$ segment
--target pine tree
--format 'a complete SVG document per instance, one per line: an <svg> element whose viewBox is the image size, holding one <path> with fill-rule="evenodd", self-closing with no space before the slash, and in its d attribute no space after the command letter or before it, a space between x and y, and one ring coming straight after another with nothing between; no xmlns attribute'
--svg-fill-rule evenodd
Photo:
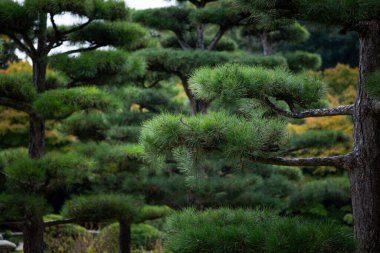
<svg viewBox="0 0 380 253"><path fill-rule="evenodd" d="M162 218L171 212L171 209L165 206L143 206L142 201L131 196L111 194L98 195L84 196L76 197L66 203L62 211L65 216L75 220L77 222L107 222L116 220L119 224L119 249L118 253L131 253L131 225L148 220Z"/></svg>
<svg viewBox="0 0 380 253"><path fill-rule="evenodd" d="M0 21L1 26L0 33L6 35L16 44L18 48L29 56L33 64L33 79L28 83L19 81L20 88L14 92L22 92L20 98L8 97L9 87L13 82L12 78L3 77L10 80L2 80L2 104L15 107L28 113L30 118L29 153L32 158L41 158L44 151L44 140L45 122L42 113L37 111L32 105L38 98L42 104L42 99L47 99L51 96L58 96L60 91L67 92L66 96L69 100L71 93L81 96L85 95L85 89L67 91L59 90L53 91L52 89L60 87L50 87L47 81L46 72L50 59L50 54L53 49L59 48L65 41L84 45L83 47L59 53L61 55L68 55L92 50L109 45L127 49L137 46L139 37L143 37L143 32L138 26L118 21L127 18L127 12L122 1L85 1L81 2L65 1L26 1L22 4L8 0L1 0L0 5ZM55 21L56 16L64 12L75 14L87 19L83 24L66 27L58 26ZM50 19L51 26L47 26ZM94 91L87 91L93 94Z"/></svg>
<svg viewBox="0 0 380 253"><path fill-rule="evenodd" d="M111 50L105 51L96 49L108 46L120 49L133 49L141 46L146 31L138 25L127 21L128 13L124 1L104 1L92 0L86 1L26 0L21 3L10 0L0 0L0 34L7 36L32 60L33 74L16 74L0 75L0 104L26 113L29 118L29 159L14 164L10 163L5 166L7 185L6 192L1 201L6 209L15 212L4 212L2 216L9 219L16 218L21 225L24 235L24 253L43 253L43 233L45 225L42 218L46 211L46 194L57 186L56 181L65 182L67 174L60 179L59 173L65 173L56 170L60 166L67 168L65 162L72 162L71 157L62 158L56 166L48 157L44 158L45 148L45 126L48 119L59 120L66 118L76 111L87 110L103 110L118 107L117 101L105 90L96 86L119 82L116 76L122 79L136 70L126 54L120 51ZM61 26L56 24L56 17L63 13L78 15L84 19L83 23L70 26ZM66 42L78 45L76 49L51 53ZM49 74L47 66L59 69L60 73ZM68 170L68 174L74 174ZM57 154L58 160L61 155Z"/></svg>
<svg viewBox="0 0 380 253"><path fill-rule="evenodd" d="M323 93L323 84L314 78L301 75L295 75L279 69L274 70L236 65L227 65L215 68L204 68L193 74L190 83L191 90L197 98L209 102L218 99L232 103L247 98L253 105L247 116L243 117L224 112L212 113L191 118L168 116L150 121L145 127L142 136L142 141L148 152L163 153L185 146L191 152L200 153L215 150L226 157L238 157L255 162L281 165L302 166L334 166L348 171L350 178L354 226L356 236L360 243L358 253L380 252L380 187L379 166L380 148L378 105L379 91L378 87L380 60L380 24L378 20L380 13L380 5L378 1L331 1L327 0L309 1L267 1L241 0L247 8L259 8L265 11L277 10L295 13L308 20L343 26L344 29L358 32L360 43L360 71L355 105L338 106L333 108L321 108L315 109ZM298 158L276 156L284 141L284 118L327 117L337 115L346 115L353 116L354 128L354 141L352 153L328 157ZM164 140L159 136L168 136L168 131L172 131L171 137Z"/></svg>
<svg viewBox="0 0 380 253"><path fill-rule="evenodd" d="M153 51L146 52L147 60L148 64L152 71L161 71L170 73L178 76L189 99L193 113L206 112L208 105L195 99L189 89L187 80L191 72L186 72L174 65L179 59L186 59L187 66L207 66L211 65L207 61L217 62L220 58L218 55L214 56L211 52L204 52L218 50L218 45L223 50L232 48L228 44L221 41L226 32L237 26L243 25L247 20L250 13L238 8L232 1L216 0L183 0L179 6L155 9L150 9L138 11L133 14L133 20L158 31L169 34L163 36L161 42L162 46L172 48L180 48L183 50L157 52ZM158 66L154 60L161 58L168 68L162 68L158 70L155 66ZM192 50L199 50L200 52L194 51ZM229 57L226 53L224 56Z"/></svg>

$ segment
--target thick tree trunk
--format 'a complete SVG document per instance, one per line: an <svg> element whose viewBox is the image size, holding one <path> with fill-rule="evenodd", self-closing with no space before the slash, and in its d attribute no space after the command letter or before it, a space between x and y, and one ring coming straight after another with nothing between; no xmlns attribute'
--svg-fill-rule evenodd
<svg viewBox="0 0 380 253"><path fill-rule="evenodd" d="M28 219L28 224L25 225L23 232L24 239L23 242L24 244L23 249L24 253L44 253L44 243L43 239L44 229L44 224L42 218L38 217L30 217L32 218Z"/></svg>
<svg viewBox="0 0 380 253"><path fill-rule="evenodd" d="M119 253L130 253L131 251L131 225L130 223L126 221L120 220L119 223L120 228L119 235Z"/></svg>
<svg viewBox="0 0 380 253"><path fill-rule="evenodd" d="M263 54L266 56L272 54L272 47L269 41L268 40L268 36L266 32L263 32L260 36L260 38L263 50Z"/></svg>
<svg viewBox="0 0 380 253"><path fill-rule="evenodd" d="M360 32L360 73L358 87L358 93L354 111L354 150L355 158L353 162L350 174L354 227L356 236L360 244L358 252L363 253L380 253L380 116L375 113L372 107L373 100L368 97L364 87L366 76L372 72L380 69L380 23L374 21L363 24L366 28Z"/></svg>
<svg viewBox="0 0 380 253"><path fill-rule="evenodd" d="M44 153L44 149L45 143L44 139L45 135L45 124L44 119L39 116L34 114L30 114L29 117L29 157L33 159L38 159L42 157Z"/></svg>

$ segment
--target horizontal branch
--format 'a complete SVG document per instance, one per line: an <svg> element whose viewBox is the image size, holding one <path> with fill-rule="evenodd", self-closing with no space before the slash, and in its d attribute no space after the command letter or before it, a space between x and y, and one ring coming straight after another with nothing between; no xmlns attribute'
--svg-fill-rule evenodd
<svg viewBox="0 0 380 253"><path fill-rule="evenodd" d="M30 104L23 102L17 101L9 98L1 97L0 98L0 105L6 106L18 110L25 112L29 114L35 113L34 109L33 108Z"/></svg>
<svg viewBox="0 0 380 253"><path fill-rule="evenodd" d="M44 226L47 227L55 226L60 225L68 224L71 223L75 223L76 221L76 219L75 219L69 218L71 219L63 219L55 220L44 222Z"/></svg>
<svg viewBox="0 0 380 253"><path fill-rule="evenodd" d="M352 115L354 106L353 105L349 105L339 106L333 108L313 109L306 110L298 112L296 111L291 112L280 108L273 104L270 100L266 98L264 101L266 105L267 105L274 111L278 114L287 117L292 118L296 118L301 119L299 118L316 117L334 116L345 115Z"/></svg>
<svg viewBox="0 0 380 253"><path fill-rule="evenodd" d="M297 158L275 157L264 158L260 157L250 157L249 160L253 162L268 164L284 166L333 166L341 168L347 168L347 164L351 161L351 153L337 156L323 157L303 158Z"/></svg>
<svg viewBox="0 0 380 253"><path fill-rule="evenodd" d="M77 53L85 52L94 50L103 46L99 45L94 45L94 46L82 48L71 50L57 54L60 55L67 55Z"/></svg>

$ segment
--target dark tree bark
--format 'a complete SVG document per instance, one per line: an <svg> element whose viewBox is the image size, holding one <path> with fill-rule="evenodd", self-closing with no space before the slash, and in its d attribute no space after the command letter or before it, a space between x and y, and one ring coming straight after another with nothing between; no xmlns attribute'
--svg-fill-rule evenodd
<svg viewBox="0 0 380 253"><path fill-rule="evenodd" d="M119 231L119 253L131 253L131 225L128 221L122 220L120 220L119 223L120 230Z"/></svg>
<svg viewBox="0 0 380 253"><path fill-rule="evenodd" d="M374 101L368 96L364 88L365 81L368 74L380 68L380 21L372 21L361 24L363 28L360 32L360 68L359 81L357 89L357 97L354 110L354 152L355 156L350 175L352 200L354 227L356 236L360 243L358 252L363 253L376 253L380 252L380 115L376 113L372 106Z"/></svg>
<svg viewBox="0 0 380 253"><path fill-rule="evenodd" d="M44 229L44 224L42 218L37 216L30 217L24 227L23 232L24 239L23 242L24 244L23 249L24 253L44 253L43 237Z"/></svg>
<svg viewBox="0 0 380 253"><path fill-rule="evenodd" d="M45 142L44 137L45 139L45 123L43 118L33 113L29 115L29 157L33 159L38 159L42 157L44 153Z"/></svg>

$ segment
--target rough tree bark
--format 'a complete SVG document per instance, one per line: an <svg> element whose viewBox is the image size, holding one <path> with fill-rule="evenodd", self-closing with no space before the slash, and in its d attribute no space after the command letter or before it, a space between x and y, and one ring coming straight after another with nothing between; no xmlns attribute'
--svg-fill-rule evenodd
<svg viewBox="0 0 380 253"><path fill-rule="evenodd" d="M23 242L24 244L23 249L25 253L43 253L44 251L43 238L44 228L44 224L42 218L37 215L36 216L30 217L27 221L23 229L23 235L24 239Z"/></svg>
<svg viewBox="0 0 380 253"><path fill-rule="evenodd" d="M119 231L119 253L131 253L131 225L128 221L124 220L120 220L119 223L120 230Z"/></svg>
<svg viewBox="0 0 380 253"><path fill-rule="evenodd" d="M29 154L30 158L34 159L38 159L42 157L44 153L44 149L45 143L44 139L45 135L45 124L44 119L34 113L30 114L29 115Z"/></svg>
<svg viewBox="0 0 380 253"><path fill-rule="evenodd" d="M380 115L375 112L372 107L373 101L367 94L365 90L365 84L366 76L372 72L380 68L380 21L372 21L361 24L364 28L360 32L360 68L359 81L357 89L357 97L354 109L354 151L355 157L352 166L350 175L354 227L356 236L360 243L358 252L363 253L376 253L380 252Z"/></svg>

